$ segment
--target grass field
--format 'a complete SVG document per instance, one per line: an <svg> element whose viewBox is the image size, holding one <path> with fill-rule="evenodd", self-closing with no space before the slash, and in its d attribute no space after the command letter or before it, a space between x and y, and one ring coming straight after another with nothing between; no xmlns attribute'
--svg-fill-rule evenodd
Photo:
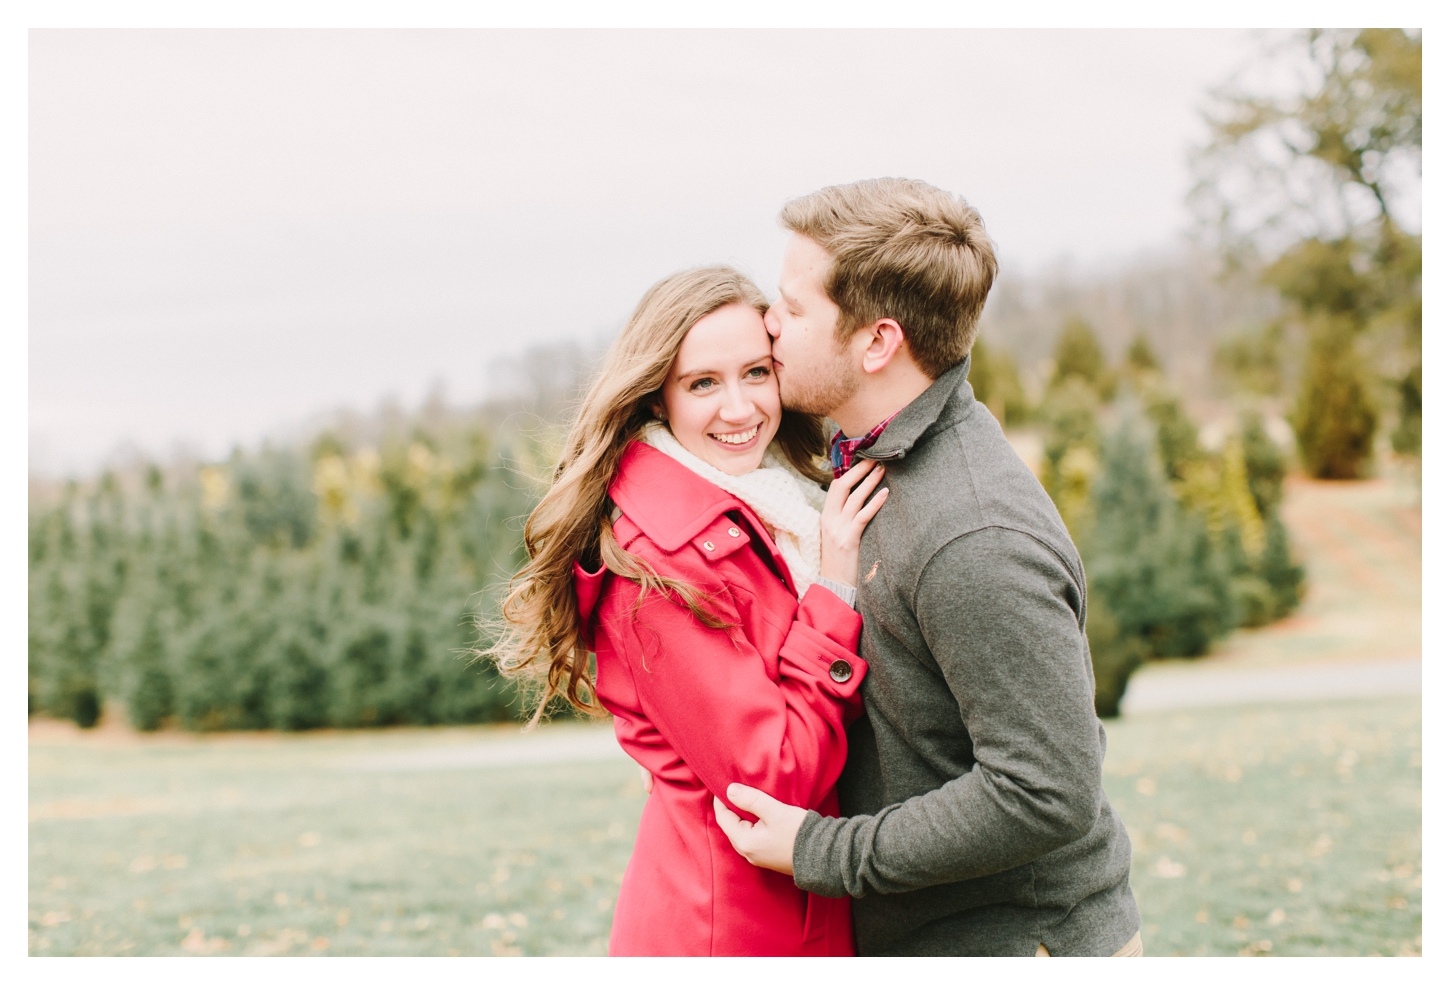
<svg viewBox="0 0 1450 985"><path fill-rule="evenodd" d="M118 737L43 725L33 727L30 754L30 953L35 954L319 954L382 955L603 954L615 898L644 798L632 765L618 761L408 772L357 772L340 768L357 757L514 736L512 729L407 730L348 734ZM1133 882L1144 918L1144 943L1152 954L1412 954L1420 951L1420 715L1418 698L1166 712L1110 724L1105 786L1130 829L1135 851Z"/></svg>
<svg viewBox="0 0 1450 985"><path fill-rule="evenodd" d="M31 742L31 954L603 954L615 899L644 799L635 770L626 763L533 765L489 770L380 773L344 771L338 764L363 752L391 752L449 738L498 736L500 730L464 729L441 732L418 730L318 736L158 740L119 745Z"/></svg>
<svg viewBox="0 0 1450 985"><path fill-rule="evenodd" d="M1411 955L1421 953L1421 784L1420 701L1418 697L1316 704L1272 705L1159 713L1110 724L1104 786L1128 828L1134 851L1132 882L1142 915L1144 945L1151 954Z"/></svg>

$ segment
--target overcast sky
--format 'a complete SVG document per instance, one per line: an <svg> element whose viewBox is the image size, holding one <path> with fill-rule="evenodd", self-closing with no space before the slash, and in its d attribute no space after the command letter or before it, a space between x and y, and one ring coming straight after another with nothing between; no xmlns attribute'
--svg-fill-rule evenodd
<svg viewBox="0 0 1450 985"><path fill-rule="evenodd" d="M436 380L456 403L483 397L488 363L534 342L598 334L620 324L649 284L680 267L725 260L747 269L772 296L784 237L774 219L783 201L824 185L886 174L919 177L963 195L981 210L1007 272L1024 275L1064 259L1092 267L1172 244L1187 226L1188 149L1204 135L1198 112L1208 88L1224 81L1257 49L1258 36L1230 31L850 31L846 32L142 31L34 31L30 48L30 426L32 466L50 474L91 468L126 440L163 455L181 443L213 455L330 407L372 408L385 394L416 404Z"/></svg>

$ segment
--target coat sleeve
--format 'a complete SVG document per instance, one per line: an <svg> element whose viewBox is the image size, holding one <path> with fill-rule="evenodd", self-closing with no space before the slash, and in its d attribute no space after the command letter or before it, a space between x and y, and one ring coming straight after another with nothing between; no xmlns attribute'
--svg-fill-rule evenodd
<svg viewBox="0 0 1450 985"><path fill-rule="evenodd" d="M808 814L794 845L795 879L800 887L827 896L894 893L985 876L1026 863L1087 834L1098 817L1102 754L1100 726L1095 714L1085 638L1079 619L1082 603L1076 580L1055 554L1026 534L993 528L966 535L944 548L923 572L915 600L921 632L961 712L976 762L970 771L924 794L885 808L874 815L837 819Z"/></svg>
<svg viewBox="0 0 1450 985"><path fill-rule="evenodd" d="M812 586L798 605L778 654L762 654L742 634L734 598L714 573L704 566L690 572L687 580L715 599L710 610L736 626L716 630L703 624L687 608L654 592L647 594L636 610L634 586L620 580L624 595L615 611L613 632L628 663L643 713L690 769L715 796L728 803L725 792L730 783L739 782L762 789L783 802L804 807L817 806L836 783L846 758L846 727L862 713L858 690L867 668L857 653L861 616L823 586ZM845 683L831 679L830 668L835 661L847 661L852 671ZM778 666L779 682L770 677L766 665Z"/></svg>

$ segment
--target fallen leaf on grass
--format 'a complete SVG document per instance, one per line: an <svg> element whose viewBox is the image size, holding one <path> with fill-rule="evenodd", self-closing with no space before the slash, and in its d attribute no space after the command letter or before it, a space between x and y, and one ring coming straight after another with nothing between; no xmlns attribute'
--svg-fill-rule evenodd
<svg viewBox="0 0 1450 985"><path fill-rule="evenodd" d="M1177 844L1182 844L1188 841L1190 837L1188 831L1171 823L1164 822L1159 824L1155 827L1155 834L1159 837Z"/></svg>
<svg viewBox="0 0 1450 985"><path fill-rule="evenodd" d="M74 798L36 804L29 807L29 821L60 819L96 818L166 812L171 806L169 801L158 798L132 798L123 796L102 801L86 800Z"/></svg>
<svg viewBox="0 0 1450 985"><path fill-rule="evenodd" d="M1162 878L1175 878L1182 877L1186 871L1186 866L1172 860L1166 856L1160 856L1153 868L1153 874Z"/></svg>
<svg viewBox="0 0 1450 985"><path fill-rule="evenodd" d="M218 937L208 939L201 927L193 927L181 943L182 949L196 953L212 953L229 948L230 943L227 939Z"/></svg>

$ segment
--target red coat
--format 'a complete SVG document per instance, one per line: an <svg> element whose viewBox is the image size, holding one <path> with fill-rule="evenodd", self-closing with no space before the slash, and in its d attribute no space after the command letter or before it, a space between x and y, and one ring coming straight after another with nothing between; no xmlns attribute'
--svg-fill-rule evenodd
<svg viewBox="0 0 1450 985"><path fill-rule="evenodd" d="M591 574L576 565L576 586L586 639L597 656L597 693L613 716L620 746L655 777L619 896L609 946L610 955L854 955L849 900L818 897L797 888L790 876L754 867L735 852L714 819L712 799L736 781L762 789L782 801L837 816L834 786L847 756L845 728L862 713L858 689L868 668L857 655L861 617L830 591L814 585L798 603L787 567L760 522L742 502L647 445L633 443L626 452L609 495L622 512L612 528L624 549L647 560L660 572L716 597L714 612L737 624L734 629L709 629L685 608L652 592L636 612L637 585L604 571Z"/></svg>

